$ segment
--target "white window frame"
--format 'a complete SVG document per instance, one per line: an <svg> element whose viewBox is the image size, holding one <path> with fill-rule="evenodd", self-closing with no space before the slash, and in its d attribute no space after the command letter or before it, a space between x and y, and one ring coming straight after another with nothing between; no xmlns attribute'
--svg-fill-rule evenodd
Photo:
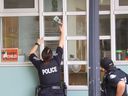
<svg viewBox="0 0 128 96"><path fill-rule="evenodd" d="M119 64L123 65L127 65L128 61L123 60L121 61L116 60L116 15L118 14L122 15L120 14L128 14L128 6L119 6L119 0L111 0L111 12L110 17L111 15L110 19L111 17L111 52L112 50L111 55L112 59L115 63L115 65L121 65Z"/></svg>
<svg viewBox="0 0 128 96"><path fill-rule="evenodd" d="M86 89L87 91L87 86L89 85L74 85L76 86L72 85L69 85L69 76L68 69L68 65L74 64L74 63L79 65L84 64L86 65L87 63L87 61L68 61L67 54L67 44L68 40L87 40L87 36L67 36L67 16L73 15L76 16L85 14L83 15L87 14L84 12L80 13L82 12L79 13L79 12L74 13L76 12L73 12L69 13L71 12L66 12L65 14L61 12L55 12L57 13L51 12L46 13L48 12L40 12L42 13L41 16L43 18L46 16L55 16L55 15L59 16L63 16L65 31L65 38L66 36L65 40L64 53L64 71L65 69L64 74L64 80L66 83L69 90L73 90L71 89L76 90L74 89L79 90L77 89L81 90L85 90ZM43 34L40 36L44 36L44 40L45 41L52 41L50 40L54 41L59 40L59 37L53 36L48 37L43 35L45 34L44 24L43 25L43 27L42 25L40 30L43 31L39 33ZM42 48L41 50L43 50L44 44Z"/></svg>
<svg viewBox="0 0 128 96"><path fill-rule="evenodd" d="M68 89L71 90L88 90L88 85L69 85L69 75L68 66L74 64L80 65L83 64L87 65L87 70L87 74L89 72L88 69L88 64L87 64L88 62L87 63L88 59L88 52L87 55L87 60L83 61L68 61L67 54L67 49L66 51L67 47L67 44L68 40L86 40L87 42L87 53L88 51L88 40L87 36L89 35L85 36L67 36L65 41L66 41L65 47L66 45L65 49L66 47L65 52L66 50L65 55L66 62L64 62L68 64L65 64L67 69L65 73L66 75L65 79L66 79ZM77 16L81 15L79 16L85 15L86 16L86 20L89 21L87 19L88 18L87 15L88 15L87 11L77 12L76 12L72 11L74 12L70 11L71 12L67 11L67 8L65 12L66 18L67 21L67 17L70 16ZM87 28L86 30L87 32L88 35L88 22L87 22L87 26L86 24ZM86 4L88 7L87 3L88 5L88 0L85 1L87 2ZM88 76L87 79L87 83L88 81L88 77L90 77L88 75L90 74L86 75ZM67 35L67 31L66 29L66 33ZM67 26L66 24L65 26Z"/></svg>
<svg viewBox="0 0 128 96"><path fill-rule="evenodd" d="M73 12L75 11L71 12L67 11L67 2L66 0L62 0L63 4L63 11L61 12L47 12L43 11L43 6L41 10L40 8L40 16L42 19L43 21L44 19L44 17L47 16L57 16L55 15L59 16L63 16L63 20L65 32L64 36L65 34L64 42L65 40L64 45L65 45L64 48L64 55L63 53L64 57L64 80L66 83L68 90L88 90L88 85L69 85L69 76L68 65L74 64L74 63L79 65L83 64L88 65L87 62L88 61L68 61L67 54L67 44L68 40L86 40L88 39L87 36L67 36L67 17L70 16L74 16L72 15L76 16L81 15L85 15L87 18L87 13L85 11L81 12ZM44 21L40 23L41 25L40 24L40 29L42 36L44 36L44 41L55 40L59 40L59 38L55 36L52 36L48 37L43 35L45 34L44 31L45 33L44 25ZM44 44L42 48L41 50L43 50ZM87 49L88 51L88 46ZM88 67L87 70L88 72ZM43 2L42 3L43 5ZM88 59L88 56L87 57Z"/></svg>
<svg viewBox="0 0 128 96"><path fill-rule="evenodd" d="M38 0L34 0L34 8L19 8L5 9L4 6L4 0L0 0L1 2L0 6L1 4L1 10L0 11L4 13L10 13L8 12L19 13L34 13L38 12Z"/></svg>
<svg viewBox="0 0 128 96"><path fill-rule="evenodd" d="M2 18L0 16L0 63L1 61L1 55L2 43L2 27L1 29L2 25Z"/></svg>
<svg viewBox="0 0 128 96"><path fill-rule="evenodd" d="M120 6L119 4L119 0L115 0L114 2L115 6L115 10L127 11L128 10L128 6Z"/></svg>

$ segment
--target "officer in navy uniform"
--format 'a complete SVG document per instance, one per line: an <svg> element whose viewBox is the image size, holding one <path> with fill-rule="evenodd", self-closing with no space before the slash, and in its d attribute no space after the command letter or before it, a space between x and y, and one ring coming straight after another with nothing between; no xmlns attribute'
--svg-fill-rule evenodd
<svg viewBox="0 0 128 96"><path fill-rule="evenodd" d="M38 96L64 96L64 92L62 87L61 84L61 62L63 53L64 39L63 24L61 25L59 25L60 33L59 46L57 47L55 56L53 56L52 50L50 48L46 47L43 50L41 55L42 57L42 59L37 56L36 53L36 52L38 48L43 42L43 38L39 39L38 38L34 46L31 50L30 52L29 59L36 68L38 72L40 83L41 89L38 94Z"/></svg>
<svg viewBox="0 0 128 96"><path fill-rule="evenodd" d="M103 80L103 84L105 84L101 87L104 87L105 94L102 96L127 96L127 88L126 84L128 83L128 74L127 74L123 71L120 69L115 67L113 62L110 58L106 57L100 60L102 61L100 63L102 68L104 68L105 72L104 78Z"/></svg>

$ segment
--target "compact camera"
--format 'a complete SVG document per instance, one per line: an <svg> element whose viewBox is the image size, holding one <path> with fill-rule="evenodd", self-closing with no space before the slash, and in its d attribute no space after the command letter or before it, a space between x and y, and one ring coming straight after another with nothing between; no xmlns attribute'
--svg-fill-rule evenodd
<svg viewBox="0 0 128 96"><path fill-rule="evenodd" d="M62 25L61 19L57 16L56 15L53 19L53 22L58 24Z"/></svg>

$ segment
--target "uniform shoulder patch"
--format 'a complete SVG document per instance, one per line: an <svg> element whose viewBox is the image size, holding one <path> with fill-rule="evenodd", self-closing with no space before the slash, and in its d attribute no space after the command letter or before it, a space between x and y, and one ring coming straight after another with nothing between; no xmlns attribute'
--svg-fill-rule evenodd
<svg viewBox="0 0 128 96"><path fill-rule="evenodd" d="M112 79L116 78L116 75L115 74L111 74L110 77L110 79Z"/></svg>

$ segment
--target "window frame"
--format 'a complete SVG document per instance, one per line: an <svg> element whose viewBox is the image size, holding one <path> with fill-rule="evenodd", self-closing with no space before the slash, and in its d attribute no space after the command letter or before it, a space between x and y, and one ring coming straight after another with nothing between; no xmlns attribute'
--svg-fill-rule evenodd
<svg viewBox="0 0 128 96"><path fill-rule="evenodd" d="M2 38L3 40L2 35L2 18L0 16L0 51L2 48L1 44L2 46ZM1 62L1 51L0 53L0 64Z"/></svg>
<svg viewBox="0 0 128 96"><path fill-rule="evenodd" d="M74 16L81 15L86 15L86 19L87 17L87 12L83 11L85 12L77 12L71 11L67 11L66 4L67 4L66 0L63 0L63 8L62 12L49 12L43 11L43 6L42 9L41 14L40 16L43 21L44 19L44 17L47 16L57 16L55 15L59 16L63 16L63 21L65 29L65 33L64 36L65 36L64 40L65 38L64 42L65 40L64 45L65 45L64 48L64 52L63 57L64 55L64 60L63 60L64 62L64 66L63 64L64 68L64 71L65 69L64 74L64 80L66 83L68 89L71 90L69 89L73 90L71 89L76 90L76 89L79 90L86 90L88 89L88 85L74 85L76 86L72 85L69 85L69 75L68 66L75 63L76 64L80 65L83 64L81 65L85 64L85 65L87 64L88 66L87 61L68 61L67 54L67 44L68 40L88 40L87 36L67 36L67 17L71 15L73 16L74 14ZM52 36L48 37L43 34L45 34L44 31L45 33L44 24L45 23L41 24L41 35L39 36L44 36L44 41L51 40L58 40L59 38L55 36ZM42 48L41 50L43 50L44 44ZM88 1L89 0L85 1L88 2ZM44 3L43 1L42 5ZM88 25L87 23L86 27ZM88 29L87 27L86 31ZM87 49L88 51L88 46ZM88 67L87 70L88 72ZM87 79L88 81L88 76ZM88 56L87 57L88 59Z"/></svg>
<svg viewBox="0 0 128 96"><path fill-rule="evenodd" d="M119 10L123 11L127 11L128 9L128 5L126 6L120 6L119 4L119 0L115 0L114 5L115 3L115 10L119 11Z"/></svg>
<svg viewBox="0 0 128 96"><path fill-rule="evenodd" d="M110 0L111 2L110 1L111 7L110 17L111 19L111 26L110 24L111 28L111 57L112 59L115 63L115 65L126 65L128 62L128 61L124 60L116 60L116 15L121 14L119 15L124 14L128 14L128 10L127 12L128 6L119 6L119 0Z"/></svg>
<svg viewBox="0 0 128 96"><path fill-rule="evenodd" d="M22 62L23 61L11 62L2 62L1 59L1 51L3 48L3 32L2 27L3 29L2 25L3 23L2 22L2 18L7 16L1 16L0 17L0 66L33 66L30 61L26 61ZM31 17L31 16L35 17L35 15L28 15L26 16L24 14L23 18L25 16L25 17L29 16ZM11 17L13 17L9 15L11 14L6 15L9 17ZM21 17L23 16L21 15L17 17ZM15 14L16 14L16 13L15 12ZM15 16L14 15L14 17L15 17ZM40 29L39 28L39 30L40 30ZM40 33L39 32L39 34L40 34ZM40 45L40 47L41 47L41 46Z"/></svg>

